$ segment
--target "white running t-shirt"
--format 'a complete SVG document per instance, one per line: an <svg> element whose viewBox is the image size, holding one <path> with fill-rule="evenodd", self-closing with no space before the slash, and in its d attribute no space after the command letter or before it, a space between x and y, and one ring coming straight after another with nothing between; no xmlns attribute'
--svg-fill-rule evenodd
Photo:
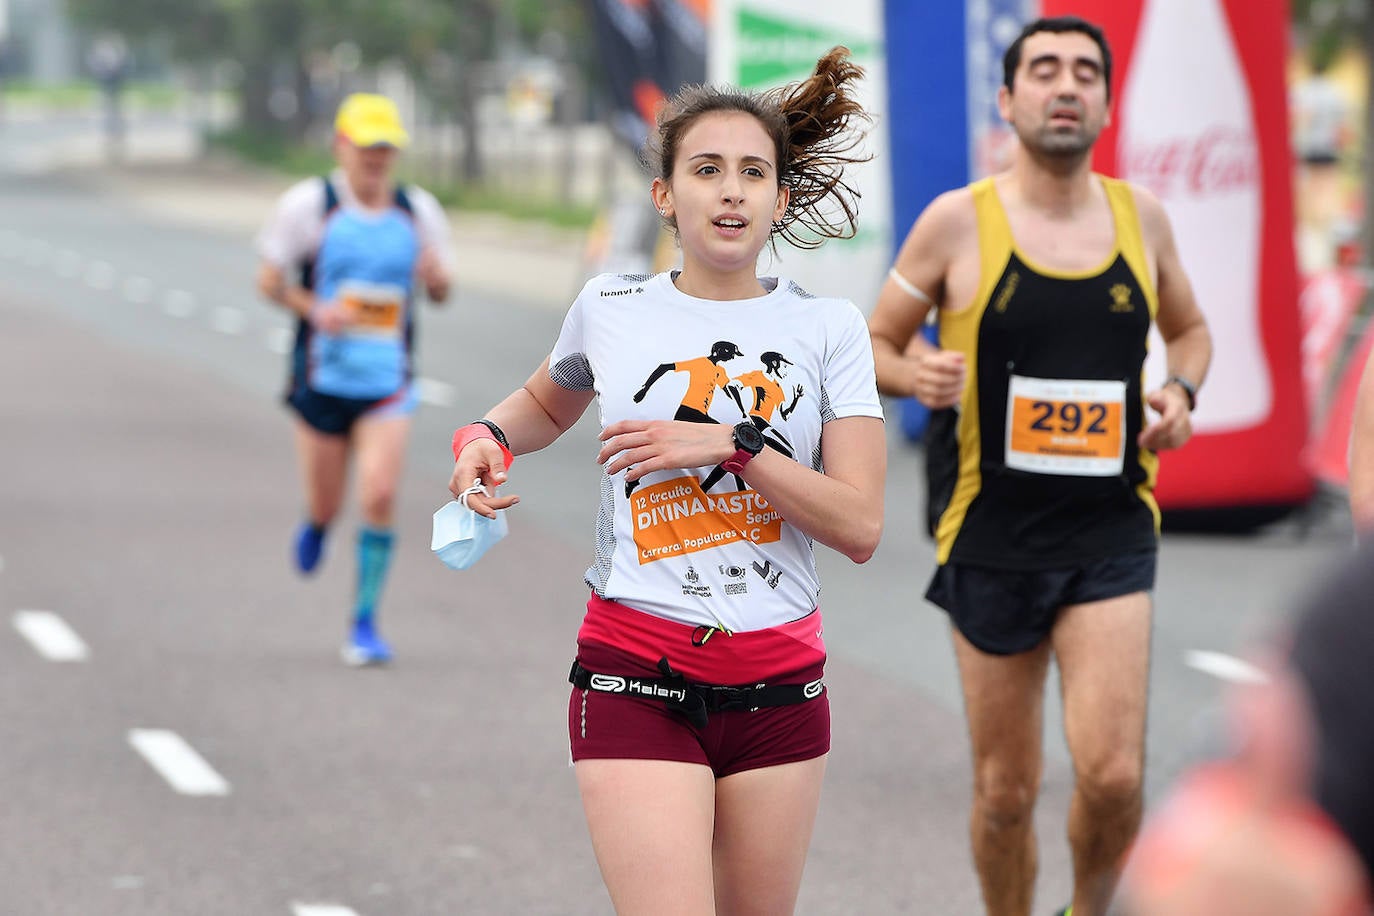
<svg viewBox="0 0 1374 916"><path fill-rule="evenodd" d="M755 299L724 301L698 299L678 291L669 272L653 276L603 274L589 281L571 307L550 357L550 378L564 389L596 392L601 427L623 419L676 419L732 425L747 418L762 430L768 446L820 471L821 427L831 419L855 416L882 418L869 335L861 312L848 300L814 297L787 279L760 278L771 291ZM674 621L746 631L771 627L799 618L817 607L819 588L810 538L783 520L757 491L711 466L649 473L627 494L624 473L602 476L602 500L597 522L596 561L585 578L598 595Z"/></svg>

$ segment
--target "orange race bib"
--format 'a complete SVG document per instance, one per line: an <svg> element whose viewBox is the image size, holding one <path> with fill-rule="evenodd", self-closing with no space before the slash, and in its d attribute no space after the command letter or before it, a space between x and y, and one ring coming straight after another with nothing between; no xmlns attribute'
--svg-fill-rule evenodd
<svg viewBox="0 0 1374 916"><path fill-rule="evenodd" d="M1115 476L1123 470L1126 382L1120 381L1037 379L1012 375L1010 381L1007 403L1005 463L1008 468L1037 473L1079 476Z"/></svg>
<svg viewBox="0 0 1374 916"><path fill-rule="evenodd" d="M760 544L776 542L781 538L782 517L755 490L729 491L718 496L703 492L696 476L684 476L638 488L629 499L634 522L634 538L640 565L667 558L740 542Z"/></svg>
<svg viewBox="0 0 1374 916"><path fill-rule="evenodd" d="M339 301L349 314L350 323L345 333L351 336L395 338L400 335L406 294L401 287L387 284L372 284L351 282L341 285L339 292Z"/></svg>

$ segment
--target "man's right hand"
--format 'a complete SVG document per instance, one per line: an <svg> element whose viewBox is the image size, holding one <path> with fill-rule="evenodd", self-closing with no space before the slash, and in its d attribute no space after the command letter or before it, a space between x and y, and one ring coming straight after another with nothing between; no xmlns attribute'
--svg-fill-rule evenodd
<svg viewBox="0 0 1374 916"><path fill-rule="evenodd" d="M920 402L931 409L940 409L956 405L960 402L966 381L966 369L964 353L941 349L922 352L913 357L913 394Z"/></svg>
<svg viewBox="0 0 1374 916"><path fill-rule="evenodd" d="M349 311L341 304L337 302L315 303L310 312L310 323L314 328L322 333L330 335L337 335L353 322Z"/></svg>

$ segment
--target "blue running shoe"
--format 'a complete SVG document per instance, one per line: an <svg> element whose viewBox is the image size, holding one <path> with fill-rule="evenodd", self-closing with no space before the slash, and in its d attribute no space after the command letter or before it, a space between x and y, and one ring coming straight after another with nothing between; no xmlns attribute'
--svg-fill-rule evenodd
<svg viewBox="0 0 1374 916"><path fill-rule="evenodd" d="M387 664L392 658L392 651L388 644L378 636L371 619L355 622L349 641L343 648L341 653L344 663L356 667Z"/></svg>
<svg viewBox="0 0 1374 916"><path fill-rule="evenodd" d="M325 528L319 527L309 522L303 522L298 529L294 541L294 557L298 570L303 574L311 574L317 566L321 557L326 532Z"/></svg>

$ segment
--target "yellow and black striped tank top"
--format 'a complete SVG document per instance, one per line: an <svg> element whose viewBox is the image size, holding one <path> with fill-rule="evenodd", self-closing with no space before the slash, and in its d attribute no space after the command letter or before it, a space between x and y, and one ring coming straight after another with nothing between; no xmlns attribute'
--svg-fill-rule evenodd
<svg viewBox="0 0 1374 916"><path fill-rule="evenodd" d="M936 540L938 561L1017 569L1042 569L1157 547L1159 513L1153 494L1158 459L1136 445L1144 417L1142 378L1148 333L1158 307L1133 197L1127 184L1100 176L1113 214L1117 244L1101 266L1085 271L1060 271L1033 264L1017 247L991 178L972 184L981 254L980 286L970 308L940 315L940 347L965 353L968 380L959 407L934 413L928 437L929 521Z"/></svg>

